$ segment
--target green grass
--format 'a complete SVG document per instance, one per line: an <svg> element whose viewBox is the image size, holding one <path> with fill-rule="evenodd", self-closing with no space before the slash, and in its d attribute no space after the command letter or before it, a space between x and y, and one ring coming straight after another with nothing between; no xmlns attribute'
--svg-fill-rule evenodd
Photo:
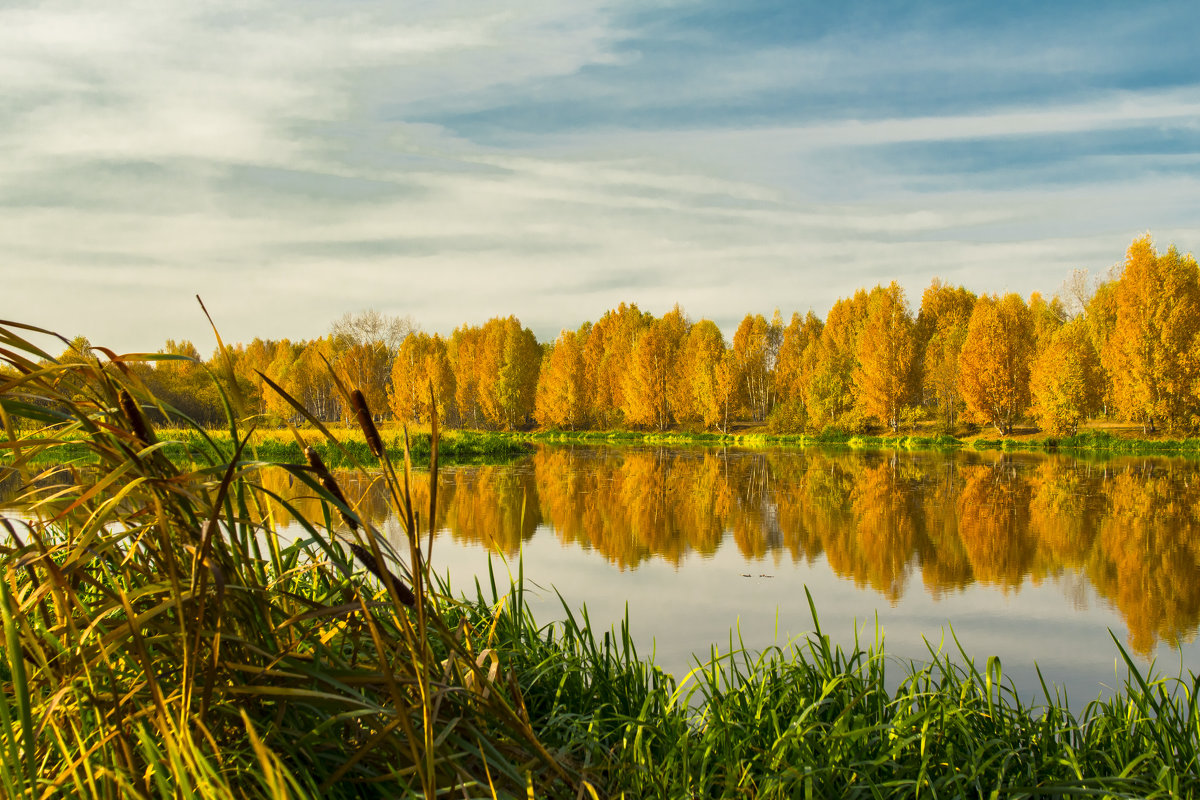
<svg viewBox="0 0 1200 800"><path fill-rule="evenodd" d="M932 435L885 435L853 434L831 429L811 434L733 433L728 434L701 432L648 432L621 430L599 431L562 431L558 430L508 433L496 432L488 435L522 442L535 441L554 443L634 444L695 446L733 446L745 448L791 447L796 448L814 447L864 449L946 450L961 449L1015 451L1065 451L1104 455L1162 455L1200 458L1200 438L1153 440L1120 437L1101 431L1062 437L991 438L982 436L971 439L961 439L948 434Z"/></svg>
<svg viewBox="0 0 1200 800"><path fill-rule="evenodd" d="M529 614L521 575L514 585L477 587L474 597L459 598L427 568L430 538L415 520L435 516L410 505L405 472L390 458L355 452L313 419L326 446L372 468L387 484L406 539L396 551L360 520L318 460L281 465L325 500L321 520L295 516L307 535L286 547L273 533L261 470L281 467L249 451L249 436L232 417L227 442L195 428L186 466L170 458L135 406L160 405L117 363L56 364L9 327L0 327L0 344L21 375L0 380L2 443L20 476L21 521L0 518L0 792L6 798L629 797L1191 797L1200 790L1200 683L1195 676L1145 678L1115 641L1131 677L1120 691L1074 715L1066 698L1047 687L1038 706L1017 695L996 661L932 651L924 665L888 658L881 639L841 649L821 629L813 607L814 634L793 644L753 653L737 642L705 656L679 681L636 653L628 619L617 631L599 631L565 599L563 620L543 625ZM39 465L38 457L71 436L87 450L89 469Z"/></svg>
<svg viewBox="0 0 1200 800"><path fill-rule="evenodd" d="M529 443L491 432L467 431L443 432L439 438L439 460L443 464L500 463L528 454L533 447ZM187 466L205 458L210 452L219 451L227 456L233 452L235 444L227 431L199 431L185 428L161 430L162 452L176 466ZM342 435L336 445L322 439L310 442L330 468L352 468L375 461L362 435ZM300 463L305 460L300 447L287 431L264 433L259 431L246 446L249 456L265 461ZM26 463L42 465L70 462L80 464L97 463L97 457L86 438L77 436L60 444L42 449ZM425 431L410 434L409 451L414 468L428 468L431 452L431 435ZM405 445L402 434L396 433L384 440L390 460L398 463L404 460ZM4 463L5 455L0 455L0 464Z"/></svg>
<svg viewBox="0 0 1200 800"><path fill-rule="evenodd" d="M732 639L726 652L711 651L681 683L637 655L626 621L617 631L597 633L584 613L573 614L564 600L564 622L540 626L524 607L519 583L505 596L493 585L467 609L496 630L496 648L518 677L532 721L547 745L588 766L600 786L627 797L1022 797L1085 794L1109 797L1190 797L1200 790L1200 710L1197 706L1197 677L1145 679L1115 639L1114 646L1128 669L1129 680L1110 699L1093 701L1076 717L1065 697L1046 686L1040 705L1018 696L995 659L978 667L966 653L930 651L927 663L901 662L888 657L879 632L874 641L843 649L830 644L809 597L815 631L804 640L754 653Z"/></svg>

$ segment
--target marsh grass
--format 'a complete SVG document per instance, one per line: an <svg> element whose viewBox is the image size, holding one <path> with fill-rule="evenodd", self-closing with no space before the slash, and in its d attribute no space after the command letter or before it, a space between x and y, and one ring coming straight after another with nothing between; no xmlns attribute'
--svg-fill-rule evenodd
<svg viewBox="0 0 1200 800"><path fill-rule="evenodd" d="M546 751L525 716L520 688L503 672L488 672L478 658L489 646L473 629L446 621L447 603L426 580L432 538L420 522L435 517L410 503L408 449L400 465L349 449L314 419L314 431L292 431L299 449L320 440L358 468L374 462L376 479L385 481L409 543L397 553L348 506L327 472L311 463L251 456L250 434L235 412L240 399L222 395L228 412L228 434L215 437L150 395L126 363L146 356L122 356L97 348L107 358L61 363L24 338L30 327L0 322L0 356L17 371L0 379L0 406L8 465L24 478L11 500L23 509L20 520L0 518L2 652L0 656L0 795L6 798L77 797L355 797L436 795L452 790L462 795L574 794L584 786L579 772ZM319 522L291 513L305 531L300 541L285 547L271 529L271 505L292 509L257 478L267 468L284 468L326 502ZM41 455L68 440L87 450L89 466L37 466ZM144 409L152 408L188 432L172 438L150 431ZM436 470L439 443L436 423L430 435L431 459ZM167 448L183 449L186 459L169 458Z"/></svg>
<svg viewBox="0 0 1200 800"><path fill-rule="evenodd" d="M755 652L731 638L726 652L711 651L680 683L638 656L626 620L617 630L598 635L585 614L575 615L564 602L564 622L540 627L524 607L518 587L495 624L501 653L525 688L530 717L547 744L590 766L602 786L625 797L905 798L910 797L1194 797L1200 789L1200 710L1197 706L1198 678L1146 678L1114 639L1128 676L1120 692L1088 704L1077 717L1065 696L1043 683L1042 704L1028 704L1005 678L1000 662L989 658L981 669L956 643L948 652L931 646L926 663L904 662L887 656L879 629L872 640L841 649L822 631L813 598L808 596L815 631L800 641ZM493 608L498 596L493 579L490 597L482 591L474 607Z"/></svg>

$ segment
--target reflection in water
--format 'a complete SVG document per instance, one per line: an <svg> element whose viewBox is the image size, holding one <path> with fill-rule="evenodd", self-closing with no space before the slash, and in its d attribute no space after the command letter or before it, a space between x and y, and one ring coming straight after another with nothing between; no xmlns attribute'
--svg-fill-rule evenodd
<svg viewBox="0 0 1200 800"><path fill-rule="evenodd" d="M905 454L849 451L747 452L712 449L544 447L530 458L512 465L453 468L443 473L436 528L456 540L481 544L510 556L544 524L565 546L593 551L624 570L657 558L678 566L691 554L705 558L730 541L746 560L810 562L823 557L836 574L898 603L916 573L928 592L937 598L979 583L1007 593L1028 583L1082 576L1124 617L1133 649L1145 654L1159 641L1191 636L1200 620L1200 471L1194 463L1133 459L1097 464L1054 455L989 453ZM384 528L388 509L382 484L346 474L346 491L366 517ZM301 513L320 516L320 506L280 473L271 489L291 498ZM428 475L413 478L414 507L428 513Z"/></svg>

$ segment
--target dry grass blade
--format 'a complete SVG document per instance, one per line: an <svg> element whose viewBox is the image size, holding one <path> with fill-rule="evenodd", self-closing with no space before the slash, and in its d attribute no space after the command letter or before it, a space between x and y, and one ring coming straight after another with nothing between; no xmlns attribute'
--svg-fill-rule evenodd
<svg viewBox="0 0 1200 800"><path fill-rule="evenodd" d="M60 363L26 342L16 326L0 329L8 361L24 368L0 380L0 406L7 418L0 458L20 451L20 502L34 509L21 532L0 527L0 611L4 624L0 712L0 795L24 800L60 790L76 796L139 795L347 797L478 792L491 779L508 794L523 793L527 769L544 795L561 784L560 770L520 718L507 691L493 691L485 700L466 690L460 669L447 674L443 662L466 664L475 645L462 642L442 619L425 581L411 585L387 566L388 544L359 520L335 478L318 457L288 468L341 513L360 539L345 552L333 527L300 517L305 538L288 544L272 527L264 462L244 460L249 432L225 449L156 399L130 370L95 361ZM95 457L95 467L63 471L53 484L35 483L23 465L69 438L79 442ZM157 405L190 433L185 442L150 429L137 403ZM381 603L364 590L367 571L381 581L391 602ZM262 541L272 542L270 559L259 554ZM399 490L392 501L409 514Z"/></svg>

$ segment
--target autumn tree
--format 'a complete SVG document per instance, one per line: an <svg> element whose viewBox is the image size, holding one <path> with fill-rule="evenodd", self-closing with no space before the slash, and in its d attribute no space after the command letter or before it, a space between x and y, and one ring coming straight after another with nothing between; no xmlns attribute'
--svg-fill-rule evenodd
<svg viewBox="0 0 1200 800"><path fill-rule="evenodd" d="M819 341L809 346L814 351L808 356L813 362L811 378L806 389L806 404L810 417L817 426L837 425L846 428L857 428L857 422L850 417L855 404L854 375L858 367L858 338L866 318L870 297L866 291L860 289L853 297L837 300L828 315Z"/></svg>
<svg viewBox="0 0 1200 800"><path fill-rule="evenodd" d="M402 342L415 328L410 318L388 316L372 309L356 313L347 313L332 324L330 336L336 358L330 360L340 378L349 388L361 390L368 405L379 417L389 408L387 389L395 357Z"/></svg>
<svg viewBox="0 0 1200 800"><path fill-rule="evenodd" d="M961 286L953 287L938 278L934 278L922 294L921 306L914 324L914 363L912 373L914 394L920 396L924 404L940 408L938 399L930 393L926 373L933 366L926 362L931 341L936 337L942 341L935 347L935 355L942 355L946 342L961 338L952 333L959 328L963 337L977 298L975 294ZM953 357L957 360L957 350Z"/></svg>
<svg viewBox="0 0 1200 800"><path fill-rule="evenodd" d="M732 350L739 377L740 390L743 407L753 420L759 422L764 421L774 402L774 385L776 361L783 334L781 314L776 310L770 323L761 315L746 314L734 335Z"/></svg>
<svg viewBox="0 0 1200 800"><path fill-rule="evenodd" d="M683 398L677 389L679 359L690 325L677 304L674 309L642 330L631 352L622 387L622 409L626 423L664 430L674 421L676 413L682 410Z"/></svg>
<svg viewBox="0 0 1200 800"><path fill-rule="evenodd" d="M339 378L349 390L357 389L362 392L368 406L378 418L388 410L387 386L391 375L394 355L382 341L366 341L357 343L335 338L336 358L333 366ZM353 417L353 410L346 406L344 413Z"/></svg>
<svg viewBox="0 0 1200 800"><path fill-rule="evenodd" d="M337 391L336 385L328 365L337 360L337 346L333 335L309 341L288 370L283 388L319 419L329 421L339 420L342 415L342 400ZM294 412L288 407L289 415Z"/></svg>
<svg viewBox="0 0 1200 800"><path fill-rule="evenodd" d="M210 427L225 421L225 414L218 388L197 349L189 340L177 341L168 339L159 353L175 358L155 361L155 368L145 374L143 379L149 389L163 404L181 413L203 426Z"/></svg>
<svg viewBox="0 0 1200 800"><path fill-rule="evenodd" d="M538 379L535 403L535 416L539 425L551 428L564 428L572 430L584 427L587 421L588 401L588 388L585 381L585 375L582 343L587 339L588 325L579 331L563 330L545 355Z"/></svg>
<svg viewBox="0 0 1200 800"><path fill-rule="evenodd" d="M705 428L728 431L729 413L736 382L736 372L733 365L732 355L728 353L722 333L713 321L705 319L694 324L689 332L681 359L681 374L689 387L691 397L690 416L699 419Z"/></svg>
<svg viewBox="0 0 1200 800"><path fill-rule="evenodd" d="M305 348L304 342L292 342L285 339L275 345L272 358L264 372L275 384L286 389L290 385L293 371L299 369L299 358ZM299 414L280 393L268 387L263 390L263 410L268 417L277 420L297 421Z"/></svg>
<svg viewBox="0 0 1200 800"><path fill-rule="evenodd" d="M1032 320L1035 350L1034 354L1035 358L1048 348L1056 332L1060 329L1067 319L1067 314L1061 299L1056 296L1047 301L1040 293L1035 292L1030 295L1029 307L1030 315Z"/></svg>
<svg viewBox="0 0 1200 800"><path fill-rule="evenodd" d="M902 289L893 281L888 287L873 293L865 322L858 340L858 362L854 379L860 403L867 414L875 416L894 431L899 428L901 410L907 402L910 394L910 373L913 356L913 321Z"/></svg>
<svg viewBox="0 0 1200 800"><path fill-rule="evenodd" d="M537 382L543 353L532 331L522 327L515 315L507 318L492 318L481 329L481 344L477 359L479 403L485 419L495 426L510 430L525 424L533 413Z"/></svg>
<svg viewBox="0 0 1200 800"><path fill-rule="evenodd" d="M959 385L960 357L967 333L967 318L948 320L937 329L926 345L923 363L924 378L923 391L927 406L931 406L942 430L949 432L953 430L964 405Z"/></svg>
<svg viewBox="0 0 1200 800"><path fill-rule="evenodd" d="M388 399L393 414L398 421L428 421L435 406L431 400L431 388L439 419L446 421L451 420L455 394L454 375L448 355L446 343L437 333L432 336L418 331L405 337L393 362Z"/></svg>
<svg viewBox="0 0 1200 800"><path fill-rule="evenodd" d="M1101 359L1101 410L1106 418L1115 411L1113 400L1113 379L1106 366L1104 357L1108 343L1116 326L1117 311L1116 298L1116 280L1099 283L1089 300L1085 313L1089 335L1094 349Z"/></svg>
<svg viewBox="0 0 1200 800"><path fill-rule="evenodd" d="M952 431L964 406L959 388L959 357L966 338L968 322L977 300L976 295L961 286L954 288L935 278L923 293L921 308L914 326L914 383L919 389L922 402L931 409L943 430Z"/></svg>
<svg viewBox="0 0 1200 800"><path fill-rule="evenodd" d="M1029 375L1034 350L1033 325L1028 307L1020 296L1011 293L1000 299L990 295L980 297L971 316L959 361L959 387L969 411L976 420L993 424L1001 434L1010 434L1030 404Z"/></svg>
<svg viewBox="0 0 1200 800"><path fill-rule="evenodd" d="M1090 337L1086 321L1080 316L1058 329L1053 335L1050 342L1037 358L1032 368L1031 379L1031 391L1034 415L1040 428L1055 434L1076 434L1079 425L1098 412L1102 387L1101 367Z"/></svg>
<svg viewBox="0 0 1200 800"><path fill-rule="evenodd" d="M477 326L469 326L464 324L454 330L447 348L447 353L451 368L455 387L455 405L461 425L471 428L480 428L485 420L480 401L480 364L483 342L482 330Z"/></svg>
<svg viewBox="0 0 1200 800"><path fill-rule="evenodd" d="M819 342L824 323L810 310L804 318L794 312L788 325L784 330L777 359L775 380L777 403L769 418L769 424L772 432L786 433L804 431L807 426L808 414L805 399L805 391L810 382L815 365L814 355L817 351L812 346Z"/></svg>
<svg viewBox="0 0 1200 800"><path fill-rule="evenodd" d="M637 304L622 304L616 309L607 312L591 326L584 348L584 364L586 380L590 394L589 416L598 427L607 428L620 424L623 416L621 409L624 397L624 383L634 345L642 331L653 321L653 315L639 311Z"/></svg>
<svg viewBox="0 0 1200 800"><path fill-rule="evenodd" d="M1190 255L1181 255L1173 246L1163 255L1156 254L1149 234L1131 243L1116 289L1116 324L1101 356L1113 383L1113 396L1119 410L1127 419L1141 423L1145 432L1153 431L1161 421L1171 430L1189 418L1196 407L1196 387L1200 372L1200 359L1197 355L1197 338L1200 333L1200 280L1195 259Z"/></svg>

